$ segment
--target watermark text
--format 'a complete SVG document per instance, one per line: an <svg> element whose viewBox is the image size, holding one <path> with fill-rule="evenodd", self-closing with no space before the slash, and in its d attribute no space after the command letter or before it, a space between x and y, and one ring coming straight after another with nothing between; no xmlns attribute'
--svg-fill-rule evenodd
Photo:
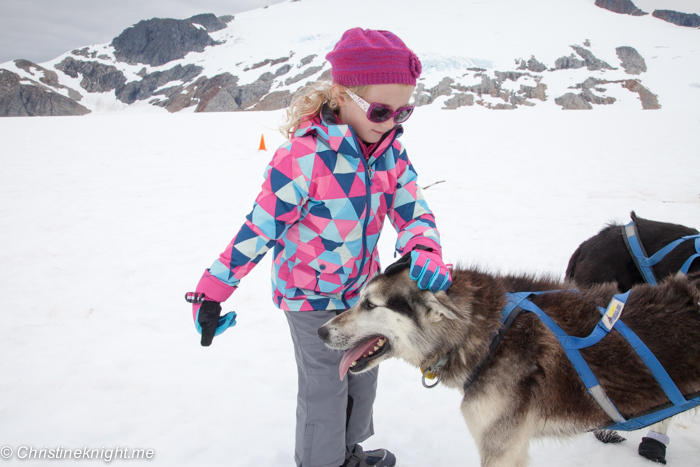
<svg viewBox="0 0 700 467"><path fill-rule="evenodd" d="M52 459L76 459L101 460L108 463L117 460L149 460L155 457L155 450L148 448L136 448L122 447L104 448L106 447L97 448L81 447L83 448L47 447L21 446L14 448L9 446L5 446L0 449L0 458L5 459L15 458L19 460Z"/></svg>

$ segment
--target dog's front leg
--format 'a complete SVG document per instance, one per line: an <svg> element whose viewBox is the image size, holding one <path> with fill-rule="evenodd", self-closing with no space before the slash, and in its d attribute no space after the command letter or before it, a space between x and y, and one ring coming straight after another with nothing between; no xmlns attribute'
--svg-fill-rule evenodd
<svg viewBox="0 0 700 467"><path fill-rule="evenodd" d="M510 406L508 410L493 410L500 406L504 408L503 401L497 401L495 397L488 402L482 399L480 403L472 404L462 403L462 411L467 425L475 440L479 450L482 467L526 467L529 460L529 442L534 432L534 425L525 414L526 412Z"/></svg>

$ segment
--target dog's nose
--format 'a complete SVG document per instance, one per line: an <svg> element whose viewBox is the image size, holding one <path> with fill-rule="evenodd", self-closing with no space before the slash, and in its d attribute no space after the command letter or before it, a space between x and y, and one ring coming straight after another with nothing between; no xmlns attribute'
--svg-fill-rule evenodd
<svg viewBox="0 0 700 467"><path fill-rule="evenodd" d="M318 329L317 333L320 339L324 340L325 341L329 334L329 333L328 329L324 326L323 326Z"/></svg>

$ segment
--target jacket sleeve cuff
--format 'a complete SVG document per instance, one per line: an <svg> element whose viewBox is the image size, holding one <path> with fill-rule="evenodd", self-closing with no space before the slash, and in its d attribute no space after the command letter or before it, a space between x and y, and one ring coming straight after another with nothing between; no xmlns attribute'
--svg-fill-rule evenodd
<svg viewBox="0 0 700 467"><path fill-rule="evenodd" d="M196 288L196 293L204 293L207 300L218 302L224 302L229 298L236 288L236 287L228 285L210 274L209 270L206 269Z"/></svg>
<svg viewBox="0 0 700 467"><path fill-rule="evenodd" d="M440 244L434 240L430 238L421 236L415 236L409 240L403 249L403 254L409 253L419 245L431 248L442 257L442 252Z"/></svg>

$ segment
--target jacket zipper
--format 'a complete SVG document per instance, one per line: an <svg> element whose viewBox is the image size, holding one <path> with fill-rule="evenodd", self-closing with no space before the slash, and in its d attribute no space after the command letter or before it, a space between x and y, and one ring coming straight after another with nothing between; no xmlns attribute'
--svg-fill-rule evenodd
<svg viewBox="0 0 700 467"><path fill-rule="evenodd" d="M362 274L366 260L370 254L367 250L367 236L366 234L371 212L371 190L372 180L369 173L368 164L360 150L359 158L363 166L366 178L366 213L363 226L362 239L362 259L358 274L346 287L342 294L342 300L345 306L349 309L349 306L346 295L351 287L357 282ZM354 129L350 128L357 148L360 148L359 144L360 144L355 133ZM385 151L389 149L393 141L392 141Z"/></svg>

